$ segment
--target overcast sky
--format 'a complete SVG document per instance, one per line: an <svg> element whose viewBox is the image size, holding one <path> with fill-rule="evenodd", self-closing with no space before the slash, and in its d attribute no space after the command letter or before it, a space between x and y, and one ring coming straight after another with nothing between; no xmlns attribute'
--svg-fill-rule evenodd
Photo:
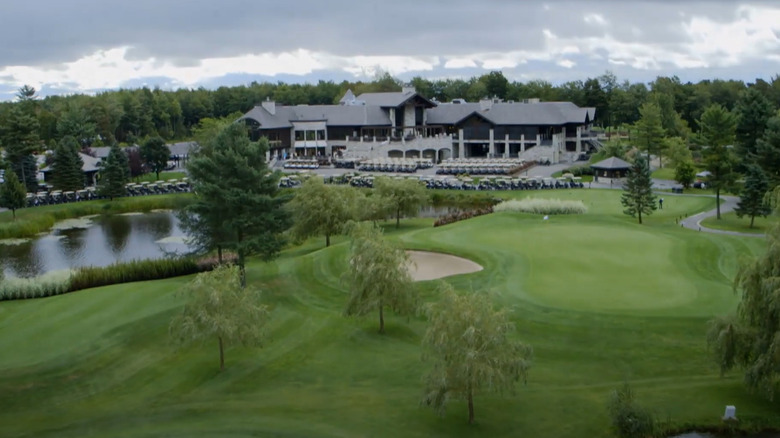
<svg viewBox="0 0 780 438"><path fill-rule="evenodd" d="M185 87L235 85L254 81L315 82L319 80L370 79L381 69L405 80L417 75L429 78L466 78L499 69L511 80L543 79L556 83L597 76L611 69L621 80L648 81L659 75L678 75L684 82L712 78L746 80L769 79L780 72L780 1L602 0L598 1L442 0L286 0L0 0L0 100L10 98L18 87L28 83L48 95L147 85L170 89Z"/></svg>

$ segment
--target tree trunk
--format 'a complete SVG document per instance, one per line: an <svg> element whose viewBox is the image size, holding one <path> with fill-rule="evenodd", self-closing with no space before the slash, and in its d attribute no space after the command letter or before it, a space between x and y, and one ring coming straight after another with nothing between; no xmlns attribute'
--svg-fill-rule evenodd
<svg viewBox="0 0 780 438"><path fill-rule="evenodd" d="M159 180L160 178L160 172L158 171L156 171L156 179Z"/></svg>
<svg viewBox="0 0 780 438"><path fill-rule="evenodd" d="M400 226L400 208L397 209L396 218L396 228L399 228Z"/></svg>
<svg viewBox="0 0 780 438"><path fill-rule="evenodd" d="M327 234L325 235L326 239L326 247L329 247L330 245L330 234Z"/></svg>
<svg viewBox="0 0 780 438"><path fill-rule="evenodd" d="M237 233L237 262L239 269L240 281L241 289L246 287L245 259L244 250L242 247L243 234L240 229Z"/></svg>
<svg viewBox="0 0 780 438"><path fill-rule="evenodd" d="M719 220L721 219L720 200L720 188L716 188L716 201L717 219Z"/></svg>
<svg viewBox="0 0 780 438"><path fill-rule="evenodd" d="M384 326L383 304L383 302L382 297L381 299L380 297L379 304L379 331L380 335L385 333Z"/></svg>
<svg viewBox="0 0 780 438"><path fill-rule="evenodd" d="M474 422L474 414L473 393L471 389L471 388L469 388L468 393L467 399L468 403L469 419L469 424L473 424Z"/></svg>
<svg viewBox="0 0 780 438"><path fill-rule="evenodd" d="M638 209L638 220L639 224L642 224L642 213L641 209Z"/></svg>
<svg viewBox="0 0 780 438"><path fill-rule="evenodd" d="M224 349L222 336L218 337L219 342L220 358L220 371L224 371Z"/></svg>
<svg viewBox="0 0 780 438"><path fill-rule="evenodd" d="M217 245L218 257L218 263L220 266L223 262L223 258L222 247L221 245Z"/></svg>
<svg viewBox="0 0 780 438"><path fill-rule="evenodd" d="M751 220L749 229L750 228L752 229L754 226L754 221L755 215L751 215Z"/></svg>
<svg viewBox="0 0 780 438"><path fill-rule="evenodd" d="M15 210L17 209L11 209L12 213L12 220L15 221Z"/></svg>

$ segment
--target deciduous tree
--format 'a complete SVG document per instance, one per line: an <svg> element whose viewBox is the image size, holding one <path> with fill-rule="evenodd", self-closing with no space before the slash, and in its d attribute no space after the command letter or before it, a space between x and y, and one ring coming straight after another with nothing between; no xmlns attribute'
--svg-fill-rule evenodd
<svg viewBox="0 0 780 438"><path fill-rule="evenodd" d="M262 328L269 319L268 307L260 303L260 295L255 289L242 287L238 267L231 265L220 265L210 272L198 274L194 280L184 287L182 292L188 301L181 313L174 318L170 325L169 331L173 339L180 345L217 339L219 345L220 371L225 369L224 348L237 343L246 346L259 346L263 338Z"/></svg>
<svg viewBox="0 0 780 438"><path fill-rule="evenodd" d="M156 178L159 180L161 172L166 168L170 155L170 151L166 145L165 141L159 137L152 137L143 143L140 148L140 153L148 169L156 174Z"/></svg>
<svg viewBox="0 0 780 438"><path fill-rule="evenodd" d="M79 145L75 138L71 136L65 136L59 141L54 153L53 161L51 165L51 172L53 179L53 184L55 188L65 191L74 191L83 189L85 180L84 174L82 169L83 163L82 159L79 155Z"/></svg>
<svg viewBox="0 0 780 438"><path fill-rule="evenodd" d="M736 162L736 157L731 147L735 139L736 120L734 115L721 106L714 103L703 114L699 124L701 129L700 137L704 147L703 154L705 165L710 173L709 184L716 191L716 202L717 218L721 219L720 204L720 194L722 190L730 188L735 180L734 166Z"/></svg>
<svg viewBox="0 0 780 438"><path fill-rule="evenodd" d="M403 215L415 215L421 206L425 204L428 200L428 195L425 188L417 180L409 179L393 179L385 177L380 177L375 180L374 186L377 193L388 206L388 210L394 213L396 220L396 228L400 227L400 217Z"/></svg>
<svg viewBox="0 0 780 438"><path fill-rule="evenodd" d="M60 136L71 136L79 143L80 147L90 147L96 136L96 126L85 108L76 103L72 103L64 113L60 117L57 123L57 130Z"/></svg>
<svg viewBox="0 0 780 438"><path fill-rule="evenodd" d="M235 250L243 286L246 282L244 266L247 256L256 254L266 261L275 258L285 243L282 233L290 227L290 213L285 207L288 197L279 196L278 182L280 175L269 170L265 161L265 154L268 149L268 142L264 138L257 142L250 142L245 125L233 124L220 131L188 164L190 179L196 199L190 211L208 214L204 222L208 229L217 233L224 246ZM213 216L208 212L216 212Z"/></svg>
<svg viewBox="0 0 780 438"><path fill-rule="evenodd" d="M647 162L642 155L637 155L628 174L624 188L624 192L621 197L621 203L625 208L624 213L633 217L638 217L639 224L642 224L642 214L649 215L657 209L656 198L652 191L652 184L651 173Z"/></svg>
<svg viewBox="0 0 780 438"><path fill-rule="evenodd" d="M780 354L778 354L778 339L780 339L780 308L777 297L780 293L780 284L777 273L780 272L780 227L775 226L767 233L768 247L764 254L741 266L735 279L735 289L740 292L741 298L736 314L711 320L707 336L708 343L714 354L714 358L723 373L738 367L744 369L745 382L750 389L761 393L770 399L774 398L780 373Z"/></svg>
<svg viewBox="0 0 780 438"><path fill-rule="evenodd" d="M494 310L488 294L476 292L457 295L449 284L443 283L439 290L439 300L427 306L426 313L429 323L422 344L424 350L423 358L433 361L433 369L425 378L425 387L422 403L433 408L438 413L443 414L450 400L467 400L469 424L475 421L474 397L481 392L513 393L516 381L525 380L533 355L531 347L509 338L514 326L504 310Z"/></svg>
<svg viewBox="0 0 780 438"><path fill-rule="evenodd" d="M12 211L13 220L15 220L15 211L20 208L23 208L26 204L26 195L27 191L14 172L10 169L6 169L4 176L4 183L0 185L0 207L6 208Z"/></svg>
<svg viewBox="0 0 780 438"><path fill-rule="evenodd" d="M330 238L334 235L342 234L348 221L360 219L358 209L361 193L349 186L327 185L319 178L314 177L307 180L300 189L295 191L295 195L289 204L293 218L293 226L291 230L294 236L299 239L303 239L318 235L325 235L326 247L330 246Z"/></svg>
<svg viewBox="0 0 780 438"><path fill-rule="evenodd" d="M735 210L738 217L746 216L750 218L750 228L753 228L755 216L767 217L771 212L771 208L766 196L769 189L769 183L762 169L755 164L750 164L747 169L745 184L740 195L740 199Z"/></svg>
<svg viewBox="0 0 780 438"><path fill-rule="evenodd" d="M675 167L675 181L682 185L685 188L689 188L695 179L695 175L696 171L692 161L690 160L685 160L677 163Z"/></svg>
<svg viewBox="0 0 780 438"><path fill-rule="evenodd" d="M384 310L386 306L400 315L413 313L417 308L417 297L408 268L409 260L405 251L383 237L381 229L370 223L357 223L352 225L348 268L344 275L344 279L349 286L350 294L344 313L348 316L354 315L361 316L378 310L379 318L379 333L384 333Z"/></svg>

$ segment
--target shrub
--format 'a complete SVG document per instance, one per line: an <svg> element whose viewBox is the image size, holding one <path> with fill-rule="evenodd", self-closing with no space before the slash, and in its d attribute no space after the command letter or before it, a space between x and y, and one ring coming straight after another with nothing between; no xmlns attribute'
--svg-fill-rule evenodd
<svg viewBox="0 0 780 438"><path fill-rule="evenodd" d="M562 173L564 174L569 173L575 176L581 177L586 175L593 176L595 173L595 169L591 168L589 164L581 165L571 167L563 170Z"/></svg>
<svg viewBox="0 0 780 438"><path fill-rule="evenodd" d="M617 436L621 438L644 438L653 436L655 429L655 420L653 415L635 402L634 394L627 382L624 386L613 391L608 402L607 408L610 416L612 427Z"/></svg>
<svg viewBox="0 0 780 438"><path fill-rule="evenodd" d="M437 227L464 220L483 215L488 214L493 212L493 207L489 206L484 208L471 210L453 212L439 218L434 222L434 227Z"/></svg>
<svg viewBox="0 0 780 438"><path fill-rule="evenodd" d="M494 211L498 212L502 212L506 211L549 215L566 214L583 214L587 212L587 206L581 201L535 198L525 198L520 200L511 200L500 203L494 207Z"/></svg>

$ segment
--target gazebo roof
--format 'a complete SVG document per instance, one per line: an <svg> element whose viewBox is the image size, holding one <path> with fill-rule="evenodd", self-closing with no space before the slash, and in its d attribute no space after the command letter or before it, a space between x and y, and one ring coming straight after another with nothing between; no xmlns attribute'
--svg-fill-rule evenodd
<svg viewBox="0 0 780 438"><path fill-rule="evenodd" d="M599 162L591 165L590 167L595 169L610 170L616 170L629 169L631 168L631 164L617 157L614 156Z"/></svg>

